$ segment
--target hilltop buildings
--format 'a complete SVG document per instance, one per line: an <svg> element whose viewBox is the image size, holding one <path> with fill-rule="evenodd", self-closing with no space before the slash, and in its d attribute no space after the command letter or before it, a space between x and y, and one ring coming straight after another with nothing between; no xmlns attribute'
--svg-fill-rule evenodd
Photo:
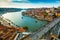
<svg viewBox="0 0 60 40"><path fill-rule="evenodd" d="M31 16L29 17L37 18L39 20L43 20L52 21L53 20L55 16L60 16L60 11L60 9L58 8L35 8L37 9L26 10L28 11L24 12L24 15ZM58 11L57 9L58 9L59 9ZM59 14L56 14L57 13Z"/></svg>

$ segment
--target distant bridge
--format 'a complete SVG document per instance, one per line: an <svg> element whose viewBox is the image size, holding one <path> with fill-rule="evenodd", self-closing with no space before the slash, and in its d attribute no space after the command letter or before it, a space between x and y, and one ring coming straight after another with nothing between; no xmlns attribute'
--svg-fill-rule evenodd
<svg viewBox="0 0 60 40"><path fill-rule="evenodd" d="M58 35L60 26L60 18L56 18L48 24L43 27L39 29L35 32L32 34L31 34L26 37L21 39L22 40L29 40L27 39L32 40L39 40L43 38L49 40L50 38L49 37L51 32L57 35Z"/></svg>

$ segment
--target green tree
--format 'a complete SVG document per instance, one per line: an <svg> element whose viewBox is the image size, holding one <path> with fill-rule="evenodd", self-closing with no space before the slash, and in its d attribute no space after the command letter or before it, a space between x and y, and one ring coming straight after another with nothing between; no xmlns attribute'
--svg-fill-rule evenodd
<svg viewBox="0 0 60 40"><path fill-rule="evenodd" d="M26 26L24 27L23 28L23 29L28 30L28 27Z"/></svg>

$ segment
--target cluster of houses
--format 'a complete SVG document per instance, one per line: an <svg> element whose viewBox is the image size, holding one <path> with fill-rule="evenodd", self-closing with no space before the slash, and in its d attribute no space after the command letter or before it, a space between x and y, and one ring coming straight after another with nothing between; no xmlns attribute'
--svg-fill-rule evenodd
<svg viewBox="0 0 60 40"><path fill-rule="evenodd" d="M23 15L25 15L35 18L39 20L43 20L52 21L54 19L55 15L56 12L57 14L58 9L57 11L58 8L33 8L35 9L26 10L26 12L23 12ZM60 10L60 9L59 9L59 10Z"/></svg>
<svg viewBox="0 0 60 40"><path fill-rule="evenodd" d="M0 40L14 40L18 33L21 33L27 31L28 27L22 27L24 28L16 27L10 24L12 23L8 22L7 21L5 18L1 17L0 18ZM20 38L19 37L19 39L20 39Z"/></svg>

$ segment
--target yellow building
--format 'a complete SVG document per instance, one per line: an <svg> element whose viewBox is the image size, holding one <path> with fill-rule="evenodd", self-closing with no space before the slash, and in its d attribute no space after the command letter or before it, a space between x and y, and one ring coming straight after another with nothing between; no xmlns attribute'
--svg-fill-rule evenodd
<svg viewBox="0 0 60 40"><path fill-rule="evenodd" d="M57 11L56 9L56 14L54 14L58 17L60 17L60 9L58 9Z"/></svg>
<svg viewBox="0 0 60 40"><path fill-rule="evenodd" d="M58 17L60 17L60 13L58 13L54 14Z"/></svg>
<svg viewBox="0 0 60 40"><path fill-rule="evenodd" d="M50 33L50 39L55 38L53 39L58 39L58 36L52 33Z"/></svg>

